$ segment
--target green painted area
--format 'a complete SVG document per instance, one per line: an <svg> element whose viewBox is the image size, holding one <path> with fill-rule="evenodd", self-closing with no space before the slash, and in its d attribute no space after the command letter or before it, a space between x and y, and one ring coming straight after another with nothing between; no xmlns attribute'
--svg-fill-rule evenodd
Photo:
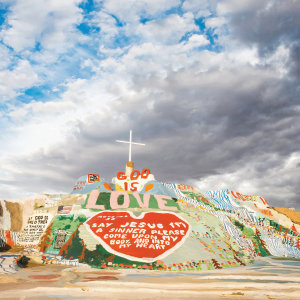
<svg viewBox="0 0 300 300"><path fill-rule="evenodd" d="M214 207L215 206L211 203L210 203L209 199L202 194L198 192L198 193L187 191L182 191L183 194L192 199L198 201L201 206L201 202L202 203L206 205Z"/></svg>
<svg viewBox="0 0 300 300"><path fill-rule="evenodd" d="M84 215L80 215L74 219L74 214L70 215L57 215L51 227L51 243L47 248L47 252L54 253L58 253L60 249L54 249L55 241L57 237L57 233L56 230L63 230L68 232L71 234L67 234L65 238L65 242L67 242L73 232L76 230L80 223L83 223L89 218Z"/></svg>
<svg viewBox="0 0 300 300"><path fill-rule="evenodd" d="M244 225L237 220L234 220L234 224L245 234L248 239L252 240L253 243L259 255L264 256L269 256L270 254L270 253L267 248L264 241L261 239L259 231L255 233L252 228L246 228L245 225Z"/></svg>

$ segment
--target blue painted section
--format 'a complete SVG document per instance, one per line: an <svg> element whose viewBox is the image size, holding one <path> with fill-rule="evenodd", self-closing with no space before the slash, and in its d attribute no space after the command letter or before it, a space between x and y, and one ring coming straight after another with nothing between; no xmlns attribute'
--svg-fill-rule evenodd
<svg viewBox="0 0 300 300"><path fill-rule="evenodd" d="M148 182L147 182L143 188L139 193L141 194L160 195L164 195L169 196L173 198L177 198L177 196L175 192L171 189L169 189L162 183L153 180ZM149 184L153 184L153 188L151 190L147 191L145 191L145 189Z"/></svg>
<svg viewBox="0 0 300 300"><path fill-rule="evenodd" d="M101 192L111 192L111 190L106 189L104 186L104 184L108 184L111 188L113 192L115 189L115 185L106 181L105 179L101 177L99 178L100 180L99 182L89 183L88 182L88 175L83 175L85 176L81 176L77 181L75 187L75 189L78 182L82 183L78 185L84 188L80 189L73 190L70 194L85 194L89 193L93 190L97 189Z"/></svg>

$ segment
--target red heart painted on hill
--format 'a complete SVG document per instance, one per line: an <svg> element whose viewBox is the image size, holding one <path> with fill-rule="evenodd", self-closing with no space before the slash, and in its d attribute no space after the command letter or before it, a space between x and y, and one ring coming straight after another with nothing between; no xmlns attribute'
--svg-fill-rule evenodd
<svg viewBox="0 0 300 300"><path fill-rule="evenodd" d="M142 213L139 217L135 217L132 212L109 211L105 211L97 214L85 222L87 228L101 243L104 248L111 253L136 261L151 262L164 257L172 253L175 249L179 248L187 237L190 231L190 226L185 220L175 213L163 212L150 212Z"/></svg>

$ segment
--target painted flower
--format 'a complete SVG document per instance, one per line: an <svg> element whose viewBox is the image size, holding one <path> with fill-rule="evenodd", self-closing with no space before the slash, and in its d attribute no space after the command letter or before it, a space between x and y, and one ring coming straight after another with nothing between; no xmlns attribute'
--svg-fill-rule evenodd
<svg viewBox="0 0 300 300"><path fill-rule="evenodd" d="M150 269L150 270L154 268L150 265L150 266L147 267Z"/></svg>
<svg viewBox="0 0 300 300"><path fill-rule="evenodd" d="M102 266L101 264L101 268L103 268L103 269L108 267L105 265L107 264L103 264Z"/></svg>
<svg viewBox="0 0 300 300"><path fill-rule="evenodd" d="M145 263L142 267L143 269L147 269L147 265Z"/></svg>
<svg viewBox="0 0 300 300"><path fill-rule="evenodd" d="M141 265L139 265L138 268L139 270L141 267Z"/></svg>
<svg viewBox="0 0 300 300"><path fill-rule="evenodd" d="M45 260L46 258L46 256L42 256L42 259Z"/></svg>

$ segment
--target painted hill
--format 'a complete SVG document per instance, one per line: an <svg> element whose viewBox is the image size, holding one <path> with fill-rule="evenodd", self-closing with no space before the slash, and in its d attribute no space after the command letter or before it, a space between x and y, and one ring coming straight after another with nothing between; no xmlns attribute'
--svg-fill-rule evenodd
<svg viewBox="0 0 300 300"><path fill-rule="evenodd" d="M157 182L146 168L141 173L137 171L129 176L121 172L109 183L95 173L80 177L71 194L57 195L42 195L16 200L0 200L0 246L3 251L15 246L32 248L32 259L43 264L67 264L72 265L85 264L98 268L129 268L174 271L208 270L250 265L257 256L281 256L300 257L300 225L295 216L290 220L289 214L270 207L264 197L248 196L229 190L200 191L193 187L181 184Z"/></svg>

